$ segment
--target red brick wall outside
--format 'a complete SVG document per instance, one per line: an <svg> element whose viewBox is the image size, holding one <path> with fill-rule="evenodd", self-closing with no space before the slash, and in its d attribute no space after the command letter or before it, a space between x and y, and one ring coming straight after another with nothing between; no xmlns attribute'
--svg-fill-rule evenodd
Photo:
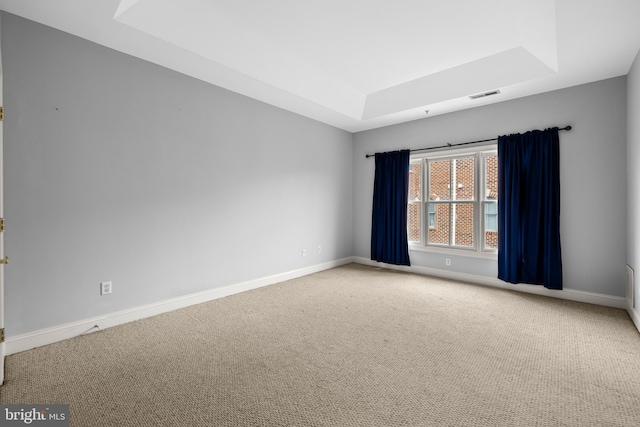
<svg viewBox="0 0 640 427"><path fill-rule="evenodd" d="M496 231L486 231L485 242L486 248L497 249L498 247L498 232Z"/></svg>
<svg viewBox="0 0 640 427"><path fill-rule="evenodd" d="M418 203L410 203L408 209L408 237L409 241L420 241L420 235L421 195L422 194L421 183L421 163L412 163L409 175L409 195L408 197L409 201L415 201Z"/></svg>
<svg viewBox="0 0 640 427"><path fill-rule="evenodd" d="M485 180L486 186L489 192L493 192L496 194L492 197L497 199L498 187L498 178L497 174L498 168L498 160L497 155L486 156L486 171Z"/></svg>
<svg viewBox="0 0 640 427"><path fill-rule="evenodd" d="M408 237L409 241L420 241L420 213L421 203L411 203L408 207Z"/></svg>

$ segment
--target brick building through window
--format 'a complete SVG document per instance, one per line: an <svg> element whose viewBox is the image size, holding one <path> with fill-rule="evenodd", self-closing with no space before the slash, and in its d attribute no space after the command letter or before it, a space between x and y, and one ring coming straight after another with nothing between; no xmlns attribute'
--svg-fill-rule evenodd
<svg viewBox="0 0 640 427"><path fill-rule="evenodd" d="M436 247L446 247L487 251L495 251L497 247L497 153L493 150L488 152L486 145L483 152L479 150L447 156L447 153L412 156L409 180L408 233L410 243Z"/></svg>

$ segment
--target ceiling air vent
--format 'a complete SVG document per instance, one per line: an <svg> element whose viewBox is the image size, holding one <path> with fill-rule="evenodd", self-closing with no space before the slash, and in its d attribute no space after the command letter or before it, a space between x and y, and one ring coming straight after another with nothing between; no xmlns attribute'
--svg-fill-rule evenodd
<svg viewBox="0 0 640 427"><path fill-rule="evenodd" d="M501 93L500 92L499 90L493 90L495 91L491 91L483 93L470 96L468 97L473 100L489 96L497 95Z"/></svg>

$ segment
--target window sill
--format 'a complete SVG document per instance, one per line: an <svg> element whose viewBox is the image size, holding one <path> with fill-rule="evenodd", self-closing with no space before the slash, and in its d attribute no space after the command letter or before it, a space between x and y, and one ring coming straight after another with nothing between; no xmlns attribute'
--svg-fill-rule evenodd
<svg viewBox="0 0 640 427"><path fill-rule="evenodd" d="M441 248L429 246L415 245L409 244L409 251L423 252L436 253L440 254L451 255L474 258L480 258L484 259L497 260L497 252L482 252L471 250L458 249L448 248Z"/></svg>

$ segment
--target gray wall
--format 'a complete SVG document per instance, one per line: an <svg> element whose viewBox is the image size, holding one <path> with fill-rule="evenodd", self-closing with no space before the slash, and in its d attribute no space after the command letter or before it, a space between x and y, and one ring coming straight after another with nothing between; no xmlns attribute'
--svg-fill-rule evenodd
<svg viewBox="0 0 640 427"><path fill-rule="evenodd" d="M354 139L354 248L356 256L368 258L370 254L371 205L373 184L374 162L372 158L366 159L364 154L406 148L417 148L489 138L501 135L556 126L572 125L574 130L560 133L561 149L561 237L565 288L624 297L625 287L626 232L626 76L505 102L355 134ZM452 259L450 270L487 277L497 277L497 262L493 260L452 256L446 255ZM446 270L443 255L411 251L412 265Z"/></svg>
<svg viewBox="0 0 640 427"><path fill-rule="evenodd" d="M627 82L628 94L627 100L628 104L628 149L627 164L628 186L628 244L627 263L634 269L636 284L635 294L636 298L635 312L640 318L640 219L640 103L640 52L636 58L629 73Z"/></svg>
<svg viewBox="0 0 640 427"><path fill-rule="evenodd" d="M8 226L4 243L12 264L6 269L6 323L9 336L97 316L166 299L276 274L352 256L352 134L342 131L9 14L3 13L1 25L5 108L5 215ZM99 281L113 280L113 295L99 297ZM308 256L301 257L301 248L308 248ZM314 249L322 244L321 255Z"/></svg>

